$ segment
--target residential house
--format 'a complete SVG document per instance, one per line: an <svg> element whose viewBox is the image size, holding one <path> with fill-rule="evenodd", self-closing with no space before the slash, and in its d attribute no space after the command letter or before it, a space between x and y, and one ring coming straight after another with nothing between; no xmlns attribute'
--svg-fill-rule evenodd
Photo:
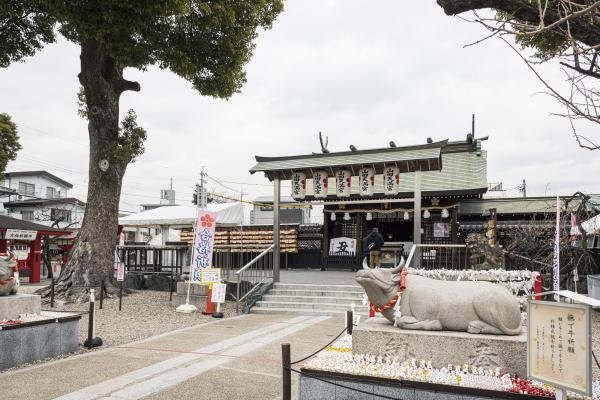
<svg viewBox="0 0 600 400"><path fill-rule="evenodd" d="M73 197L68 197L68 190L74 188L72 184L46 171L22 171L4 173L4 180L0 185L14 192L8 195L8 201L4 201L4 208L10 216L24 220L58 228L71 228L76 229L81 227L85 210L85 203Z"/></svg>

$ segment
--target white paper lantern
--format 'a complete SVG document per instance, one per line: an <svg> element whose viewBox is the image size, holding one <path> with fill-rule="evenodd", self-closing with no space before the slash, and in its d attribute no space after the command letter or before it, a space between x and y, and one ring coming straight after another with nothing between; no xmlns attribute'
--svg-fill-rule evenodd
<svg viewBox="0 0 600 400"><path fill-rule="evenodd" d="M327 172L323 171L315 171L313 177L314 198L326 198L328 193L328 176Z"/></svg>
<svg viewBox="0 0 600 400"><path fill-rule="evenodd" d="M297 200L303 200L306 195L306 174L300 172L296 172L292 174L291 181L291 185L292 197Z"/></svg>
<svg viewBox="0 0 600 400"><path fill-rule="evenodd" d="M359 191L361 196L372 196L374 192L374 186L375 174L373 168L369 167L366 167L359 170Z"/></svg>
<svg viewBox="0 0 600 400"><path fill-rule="evenodd" d="M350 170L345 169L341 169L336 172L336 195L339 197L350 197L351 191L351 177L352 175Z"/></svg>
<svg viewBox="0 0 600 400"><path fill-rule="evenodd" d="M400 175L400 171L398 167L394 166L389 166L384 168L383 175L384 194L389 195L396 195L398 192L399 183Z"/></svg>

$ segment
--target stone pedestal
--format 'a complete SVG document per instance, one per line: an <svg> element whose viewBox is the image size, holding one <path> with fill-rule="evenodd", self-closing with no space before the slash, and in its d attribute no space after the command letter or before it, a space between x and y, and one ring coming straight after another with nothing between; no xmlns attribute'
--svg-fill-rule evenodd
<svg viewBox="0 0 600 400"><path fill-rule="evenodd" d="M352 345L354 354L367 354L383 356L396 357L401 360L408 360L413 359L431 361L436 368L442 368L449 364L458 365L467 364L479 367L490 368L498 367L504 372L526 376L526 364L527 348L525 331L517 336L484 335L461 332L404 330L394 327L390 322L383 318L369 318L353 329Z"/></svg>
<svg viewBox="0 0 600 400"><path fill-rule="evenodd" d="M0 327L0 371L9 368L66 353L78 351L78 337L80 316L76 314L56 312L41 312L41 316L47 319Z"/></svg>
<svg viewBox="0 0 600 400"><path fill-rule="evenodd" d="M203 285L191 284L190 287L190 304L203 308L205 304L208 291L208 285ZM173 296L172 305L177 306L181 305L186 303L187 290L188 284L187 282L177 282L177 289Z"/></svg>
<svg viewBox="0 0 600 400"><path fill-rule="evenodd" d="M20 314L39 314L41 310L41 297L37 295L23 294L15 294L17 295L0 296L0 320L6 320L17 319Z"/></svg>

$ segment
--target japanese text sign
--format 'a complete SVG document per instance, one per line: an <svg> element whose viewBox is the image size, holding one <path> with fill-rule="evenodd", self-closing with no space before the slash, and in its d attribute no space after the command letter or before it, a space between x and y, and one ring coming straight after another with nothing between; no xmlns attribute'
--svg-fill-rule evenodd
<svg viewBox="0 0 600 400"><path fill-rule="evenodd" d="M199 213L195 231L195 236L192 259L192 264L190 270L191 283L201 283L201 271L206 268L210 268L212 264L212 255L213 251L216 221L216 213L211 211L201 210Z"/></svg>
<svg viewBox="0 0 600 400"><path fill-rule="evenodd" d="M220 283L221 279L221 269L219 268L205 268L201 270L201 283L203 284L207 284Z"/></svg>
<svg viewBox="0 0 600 400"><path fill-rule="evenodd" d="M400 171L398 167L394 166L389 166L384 169L383 175L384 191L385 195L396 195L398 191L400 176Z"/></svg>
<svg viewBox="0 0 600 400"><path fill-rule="evenodd" d="M359 191L361 196L372 196L374 192L375 174L374 168L366 167L359 170Z"/></svg>
<svg viewBox="0 0 600 400"><path fill-rule="evenodd" d="M37 231L26 230L16 229L7 229L4 236L4 239L11 240L16 240L31 241L35 240L37 235Z"/></svg>
<svg viewBox="0 0 600 400"><path fill-rule="evenodd" d="M296 172L292 175L291 180L292 198L299 200L303 200L306 195L306 174L300 172Z"/></svg>
<svg viewBox="0 0 600 400"><path fill-rule="evenodd" d="M216 303L223 303L225 302L226 292L226 286L228 285L219 283L217 284L213 284L212 289L211 302Z"/></svg>
<svg viewBox="0 0 600 400"><path fill-rule="evenodd" d="M314 198L326 198L328 194L328 177L327 172L323 171L315 171L313 177L313 182Z"/></svg>
<svg viewBox="0 0 600 400"><path fill-rule="evenodd" d="M346 169L341 169L336 172L336 193L338 197L349 197L351 193L351 171Z"/></svg>
<svg viewBox="0 0 600 400"><path fill-rule="evenodd" d="M528 377L576 392L591 396L592 385L591 366L591 314L589 305L573 304L530 300L528 306L528 351L527 358Z"/></svg>

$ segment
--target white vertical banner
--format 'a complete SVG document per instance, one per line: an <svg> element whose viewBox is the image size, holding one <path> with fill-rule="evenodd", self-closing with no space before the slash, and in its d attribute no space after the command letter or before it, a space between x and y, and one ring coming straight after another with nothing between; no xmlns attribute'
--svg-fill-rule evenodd
<svg viewBox="0 0 600 400"><path fill-rule="evenodd" d="M384 192L387 195L396 195L398 192L399 183L400 175L400 171L398 167L394 166L388 166L384 168L383 176Z"/></svg>
<svg viewBox="0 0 600 400"><path fill-rule="evenodd" d="M314 198L326 198L328 194L328 176L327 172L323 171L315 171L313 177L313 182Z"/></svg>
<svg viewBox="0 0 600 400"><path fill-rule="evenodd" d="M301 172L296 172L292 174L291 183L292 197L297 200L303 200L306 195L306 174Z"/></svg>
<svg viewBox="0 0 600 400"><path fill-rule="evenodd" d="M346 169L341 169L336 172L336 195L339 197L350 197L351 193L351 177L352 175L350 170Z"/></svg>
<svg viewBox="0 0 600 400"><path fill-rule="evenodd" d="M372 196L374 192L375 172L373 168L369 167L359 169L359 191L361 196Z"/></svg>
<svg viewBox="0 0 600 400"><path fill-rule="evenodd" d="M560 226L560 200L557 195L556 202L556 222L554 244L553 260L552 269L553 272L552 277L553 287L553 291L557 291L560 290ZM557 296L555 294L555 299Z"/></svg>
<svg viewBox="0 0 600 400"><path fill-rule="evenodd" d="M216 218L216 212L200 210L198 215L198 219L196 223L195 237L193 251L192 262L190 270L190 281L197 284L201 283L201 271L206 268L210 268L212 264L212 256L215 236Z"/></svg>

